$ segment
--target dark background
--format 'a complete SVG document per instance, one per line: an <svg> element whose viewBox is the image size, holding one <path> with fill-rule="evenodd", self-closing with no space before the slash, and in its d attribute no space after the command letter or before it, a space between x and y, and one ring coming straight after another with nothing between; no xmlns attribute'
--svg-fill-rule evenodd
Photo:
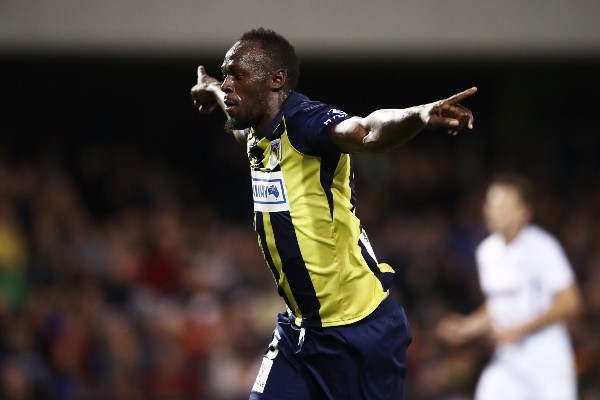
<svg viewBox="0 0 600 400"><path fill-rule="evenodd" d="M302 72L298 90L313 98L338 106L350 114L365 115L378 108L400 108L440 99L472 86L479 87L478 93L465 104L473 110L476 119L475 130L456 138L447 136L442 132L428 132L415 139L415 146L431 144L451 149L462 156L456 160L463 169L465 182L503 168L519 169L535 175L565 195L577 198L577 186L597 184L600 146L596 125L600 95L600 61L587 59L436 61L387 61L345 59L330 61L308 59L302 61ZM210 116L198 116L191 104L189 90L194 83L197 63L204 63L210 73L219 77L221 58L176 59L145 58L43 57L0 57L2 82L1 131L2 145L0 151L4 160L16 161L44 153L56 153L72 162L84 151L96 148L111 150L125 148L152 162L163 164L192 180L186 194L192 202L199 195L218 200L209 188L225 180L235 199L245 194L245 166L243 157L229 138L222 133L223 116L219 111Z"/></svg>

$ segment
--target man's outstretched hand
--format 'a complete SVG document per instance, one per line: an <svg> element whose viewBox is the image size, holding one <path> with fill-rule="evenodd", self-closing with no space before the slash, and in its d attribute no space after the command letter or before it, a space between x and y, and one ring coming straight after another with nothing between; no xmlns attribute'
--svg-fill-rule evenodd
<svg viewBox="0 0 600 400"><path fill-rule="evenodd" d="M421 117L426 126L432 128L445 128L450 135L455 135L465 128L473 129L474 119L471 111L459 103L468 98L477 92L477 88L473 87L464 91L454 95L446 99L425 105L421 111Z"/></svg>
<svg viewBox="0 0 600 400"><path fill-rule="evenodd" d="M197 84L192 87L191 92L191 96L193 100L194 107L201 113L203 114L212 112L220 103L222 92L220 88L221 84L217 79L206 74L204 67L202 65L198 67L197 73L198 75Z"/></svg>

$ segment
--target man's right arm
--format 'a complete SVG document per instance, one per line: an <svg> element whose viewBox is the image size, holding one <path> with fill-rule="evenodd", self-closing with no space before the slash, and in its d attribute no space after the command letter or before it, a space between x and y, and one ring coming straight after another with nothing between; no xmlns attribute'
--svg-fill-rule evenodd
<svg viewBox="0 0 600 400"><path fill-rule="evenodd" d="M455 345L460 345L478 337L484 336L490 332L491 324L491 320L486 305L482 304L479 308L467 315L451 314L441 319L436 328L436 335L446 342Z"/></svg>
<svg viewBox="0 0 600 400"><path fill-rule="evenodd" d="M206 72L203 66L199 66L197 71L198 75L197 84L192 87L191 91L191 95L194 105L202 115L212 112L218 105L223 110L227 118L230 119L230 115L225 111L226 107L224 102L225 98L225 94L221 89L221 82L215 78L206 74ZM243 144L246 144L246 137L243 130L234 130L233 134L237 141Z"/></svg>

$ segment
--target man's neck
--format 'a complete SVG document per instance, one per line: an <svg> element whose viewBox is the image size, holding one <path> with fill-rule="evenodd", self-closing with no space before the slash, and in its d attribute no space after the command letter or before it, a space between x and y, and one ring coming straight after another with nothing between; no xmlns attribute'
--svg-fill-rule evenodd
<svg viewBox="0 0 600 400"><path fill-rule="evenodd" d="M522 223L524 224L517 225L508 229L505 230L502 234L506 243L509 244L515 240L523 229L524 229L527 224L528 223Z"/></svg>
<svg viewBox="0 0 600 400"><path fill-rule="evenodd" d="M273 92L273 95L269 97L267 109L264 116L259 123L255 126L253 128L255 132L260 132L264 130L273 120L278 114L280 112L283 105L289 96L289 93L284 93L283 91Z"/></svg>

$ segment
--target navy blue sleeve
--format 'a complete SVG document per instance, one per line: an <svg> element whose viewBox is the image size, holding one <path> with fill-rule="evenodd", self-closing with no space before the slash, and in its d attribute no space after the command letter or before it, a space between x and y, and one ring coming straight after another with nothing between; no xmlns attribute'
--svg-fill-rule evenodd
<svg viewBox="0 0 600 400"><path fill-rule="evenodd" d="M287 121L288 135L294 147L301 152L308 155L321 156L328 153L341 151L330 141L329 134L331 127L351 117L343 111L332 106L317 102L303 102L297 110L289 115Z"/></svg>

